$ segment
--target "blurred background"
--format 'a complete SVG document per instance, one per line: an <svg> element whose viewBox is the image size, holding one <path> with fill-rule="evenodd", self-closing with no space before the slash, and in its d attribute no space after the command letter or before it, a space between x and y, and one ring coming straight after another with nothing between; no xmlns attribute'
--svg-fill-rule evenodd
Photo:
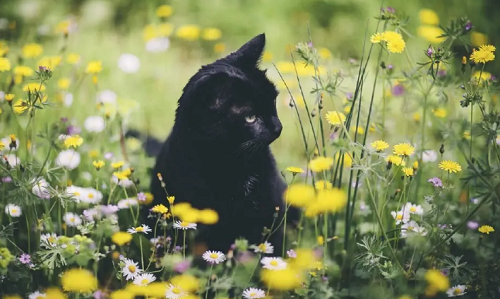
<svg viewBox="0 0 500 299"><path fill-rule="evenodd" d="M289 97L274 69L272 62L285 74L290 72L290 50L296 43L309 40L308 27L313 41L327 63L328 70L345 74L344 83L337 93L340 104L348 97L355 83L356 61L360 58L366 30L369 37L373 33L382 2L370 0L162 0L112 0L1 0L0 5L0 39L10 46L9 58L13 60L18 57L17 63L23 63L20 53L23 46L35 42L43 45L43 54L32 62L44 57L61 57L63 62L54 71L54 82L63 77L69 77L74 66L83 70L89 61L100 60L103 68L97 84L92 84L91 79L79 80L67 88L60 100L66 102L61 115L82 123L87 116L97 114L95 108L96 98L102 101L120 99L129 106L131 115L125 124L162 139L167 136L173 123L176 103L187 81L199 67L229 53L257 34L266 32L268 42L262 67L271 69L272 77L281 90L279 112L284 124L283 136L273 145L275 153L287 149L287 155L276 155L281 168L302 161L301 146L296 146L297 153L289 148L301 140L293 112L288 105ZM447 25L451 20L464 15L472 21L473 27L470 41L472 45L497 44L500 32L500 22L495 21L500 12L500 1L460 0L446 1L422 0L404 1L383 1L383 7L391 6L408 17L407 32L404 36L407 43L407 53L416 61L422 60L423 51L431 44L439 42L432 33L439 32L438 25ZM427 8L437 13L438 19L421 19ZM498 63L492 63L486 67L491 74L498 74L500 70ZM304 68L301 74L305 82L311 81L310 69ZM290 75L290 86L300 99L294 76ZM391 57L393 63L408 59L403 55ZM3 134L7 133L5 128L0 128Z"/></svg>

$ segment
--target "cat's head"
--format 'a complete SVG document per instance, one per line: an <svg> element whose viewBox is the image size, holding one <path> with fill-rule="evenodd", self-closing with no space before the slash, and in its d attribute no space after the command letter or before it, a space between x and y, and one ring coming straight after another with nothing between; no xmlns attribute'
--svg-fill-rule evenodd
<svg viewBox="0 0 500 299"><path fill-rule="evenodd" d="M245 44L238 50L223 58L201 68L190 80L183 90L183 94L179 101L176 117L176 124L191 132L195 138L223 143L225 146L238 147L249 150L269 144L280 136L282 126L277 115L276 106L277 91L274 84L267 78L265 71L260 70L258 66L265 44L265 35L261 34L255 37Z"/></svg>

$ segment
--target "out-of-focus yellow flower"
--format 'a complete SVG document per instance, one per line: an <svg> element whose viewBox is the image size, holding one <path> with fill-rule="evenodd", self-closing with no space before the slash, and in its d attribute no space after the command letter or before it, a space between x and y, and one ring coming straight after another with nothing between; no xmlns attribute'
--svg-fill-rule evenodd
<svg viewBox="0 0 500 299"><path fill-rule="evenodd" d="M264 51L262 58L262 61L267 62L268 62L272 61L273 57L272 53L271 53L268 51Z"/></svg>
<svg viewBox="0 0 500 299"><path fill-rule="evenodd" d="M329 157L324 157L320 156L311 160L309 164L309 168L314 172L322 172L328 170L333 166L334 162L333 158Z"/></svg>
<svg viewBox="0 0 500 299"><path fill-rule="evenodd" d="M11 64L9 59L2 57L0 57L0 72L2 72L9 71L11 68Z"/></svg>
<svg viewBox="0 0 500 299"><path fill-rule="evenodd" d="M67 90L71 82L69 78L60 78L58 81L58 88L62 90Z"/></svg>
<svg viewBox="0 0 500 299"><path fill-rule="evenodd" d="M352 156L348 153L343 153L343 160L340 157L340 152L337 152L337 153L334 158L334 160L341 164L342 162L343 161L343 167L344 167L348 168L352 166L352 162L353 162Z"/></svg>
<svg viewBox="0 0 500 299"><path fill-rule="evenodd" d="M198 39L200 35L201 30L199 26L191 24L187 24L189 25L184 25L179 27L176 31L176 36L181 39L182 39L189 41L193 41Z"/></svg>
<svg viewBox="0 0 500 299"><path fill-rule="evenodd" d="M76 148L80 146L83 142L83 138L78 135L74 135L72 136L66 137L64 140L64 145L68 148L72 147Z"/></svg>
<svg viewBox="0 0 500 299"><path fill-rule="evenodd" d="M60 65L62 61L62 57L60 56L45 56L47 57L43 57L38 61L37 65L38 67L42 66L47 68L51 70L53 70L58 66Z"/></svg>
<svg viewBox="0 0 500 299"><path fill-rule="evenodd" d="M278 61L276 64L276 66L280 73L284 74L293 73L295 72L294 64L292 62L284 61Z"/></svg>
<svg viewBox="0 0 500 299"><path fill-rule="evenodd" d="M165 18L171 16L173 12L173 8L169 5L160 5L156 10L156 14L158 17Z"/></svg>
<svg viewBox="0 0 500 299"><path fill-rule="evenodd" d="M445 39L444 37L440 37L444 32L442 29L436 26L427 25L423 25L418 27L417 31L418 35L424 38L428 41L432 43L437 44L442 43Z"/></svg>
<svg viewBox="0 0 500 299"><path fill-rule="evenodd" d="M80 55L75 53L69 53L66 58L66 62L69 64L74 65L79 63L81 59Z"/></svg>
<svg viewBox="0 0 500 299"><path fill-rule="evenodd" d="M297 207L305 207L310 203L315 200L316 196L315 190L312 186L304 184L291 184L287 189L284 194L285 201L291 205Z"/></svg>
<svg viewBox="0 0 500 299"><path fill-rule="evenodd" d="M91 74L97 74L101 72L102 70L102 62L100 61L92 61L88 63L86 69L86 73Z"/></svg>
<svg viewBox="0 0 500 299"><path fill-rule="evenodd" d="M219 53L219 54L224 52L226 48L226 45L223 43L216 43L213 48L215 53Z"/></svg>
<svg viewBox="0 0 500 299"><path fill-rule="evenodd" d="M448 289L450 285L448 277L447 277L439 271L433 269L426 272L424 277L428 284L428 285L425 291L425 295L429 297L435 296L438 292L444 292Z"/></svg>
<svg viewBox="0 0 500 299"><path fill-rule="evenodd" d="M319 56L322 58L326 60L327 59L331 59L333 55L332 55L331 51L326 48L319 48L318 51Z"/></svg>
<svg viewBox="0 0 500 299"><path fill-rule="evenodd" d="M438 25L439 23L439 17L435 11L430 9L421 9L419 12L419 17L420 21L422 24L431 25Z"/></svg>
<svg viewBox="0 0 500 299"><path fill-rule="evenodd" d="M445 118L447 115L447 111L443 108L437 108L432 111L435 116L439 118Z"/></svg>
<svg viewBox="0 0 500 299"><path fill-rule="evenodd" d="M121 231L114 233L111 237L112 242L118 245L118 246L122 246L129 243L132 239L132 235L126 232L119 232Z"/></svg>
<svg viewBox="0 0 500 299"><path fill-rule="evenodd" d="M174 285L180 287L184 290L188 292L195 292L200 288L200 284L199 279L191 275L185 274L181 275L179 275L172 278L170 282Z"/></svg>
<svg viewBox="0 0 500 299"><path fill-rule="evenodd" d="M1 57L5 55L9 52L9 48L5 41L0 41L0 57Z"/></svg>
<svg viewBox="0 0 500 299"><path fill-rule="evenodd" d="M209 209L203 209L205 210L201 210L198 216L199 220L199 222L203 224L212 225L217 223L219 219L218 213L216 211Z"/></svg>
<svg viewBox="0 0 500 299"><path fill-rule="evenodd" d="M471 43L474 47L478 47L484 45L488 43L488 38L485 34L475 31L471 33Z"/></svg>
<svg viewBox="0 0 500 299"><path fill-rule="evenodd" d="M64 272L61 278L61 283L65 291L79 293L88 293L97 290L97 280L90 271L82 269L78 269L74 268Z"/></svg>
<svg viewBox="0 0 500 299"><path fill-rule="evenodd" d="M32 92L32 93L41 91L42 92L46 90L46 86L40 83L38 83L32 82L34 83L29 83L25 85L24 84L23 91L28 92Z"/></svg>
<svg viewBox="0 0 500 299"><path fill-rule="evenodd" d="M202 34L202 39L209 41L214 41L220 39L222 35L222 33L220 29L211 27L213 28L207 28L203 29Z"/></svg>
<svg viewBox="0 0 500 299"><path fill-rule="evenodd" d="M26 77L32 76L34 74L34 70L31 68L27 66L16 66L14 69L14 74L17 75L21 76Z"/></svg>
<svg viewBox="0 0 500 299"><path fill-rule="evenodd" d="M276 290L283 291L292 290L300 286L303 280L303 274L300 270L294 269L284 269L282 270L273 271L271 270L263 270L261 274L261 280L270 288Z"/></svg>
<svg viewBox="0 0 500 299"><path fill-rule="evenodd" d="M31 44L26 44L22 49L22 54L24 58L35 58L41 55L43 51L43 47L39 44L35 43L29 43Z"/></svg>

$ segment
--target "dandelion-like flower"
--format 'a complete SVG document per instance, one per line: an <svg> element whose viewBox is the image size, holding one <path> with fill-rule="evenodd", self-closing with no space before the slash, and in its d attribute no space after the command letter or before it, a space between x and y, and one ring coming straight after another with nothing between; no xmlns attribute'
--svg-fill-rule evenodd
<svg viewBox="0 0 500 299"><path fill-rule="evenodd" d="M287 265L287 264L282 258L278 257L263 257L261 261L262 266L264 269L275 270L273 271L286 269Z"/></svg>
<svg viewBox="0 0 500 299"><path fill-rule="evenodd" d="M146 225L142 224L144 225L139 226L134 228L134 227L128 229L127 232L131 234L140 233L148 234L148 233L152 231L150 227Z"/></svg>
<svg viewBox="0 0 500 299"><path fill-rule="evenodd" d="M21 207L17 205L13 204L7 204L5 207L5 213L9 215L11 217L20 217L22 213Z"/></svg>
<svg viewBox="0 0 500 299"><path fill-rule="evenodd" d="M9 59L8 58L0 57L0 72L5 72L10 70L11 68L11 64Z"/></svg>
<svg viewBox="0 0 500 299"><path fill-rule="evenodd" d="M410 156L414 153L415 149L411 144L407 143L402 143L394 145L393 150L393 154L396 155L405 157Z"/></svg>
<svg viewBox="0 0 500 299"><path fill-rule="evenodd" d="M484 47L474 51L473 52L470 57L470 61L471 60L476 63L484 63L492 61L495 59L495 54L491 51L488 50L491 48L487 47L489 48Z"/></svg>
<svg viewBox="0 0 500 299"><path fill-rule="evenodd" d="M319 191L320 190L328 189L332 189L333 188L333 184L331 182L324 180L318 180L320 181L316 181L314 187L315 185L315 189Z"/></svg>
<svg viewBox="0 0 500 299"><path fill-rule="evenodd" d="M256 288L249 288L244 290L242 296L246 299L254 299L263 298L266 296L264 290Z"/></svg>
<svg viewBox="0 0 500 299"><path fill-rule="evenodd" d="M111 237L112 242L118 245L118 246L122 246L129 243L132 239L132 235L130 233L124 232L115 232Z"/></svg>
<svg viewBox="0 0 500 299"><path fill-rule="evenodd" d="M402 168L402 172L403 172L405 176L410 177L414 175L414 171L413 167L404 167Z"/></svg>
<svg viewBox="0 0 500 299"><path fill-rule="evenodd" d="M303 173L304 173L304 170L302 168L298 167L290 166L291 167L287 167L285 170L294 174Z"/></svg>
<svg viewBox="0 0 500 299"><path fill-rule="evenodd" d="M285 192L284 197L286 202L296 207L304 207L314 200L316 195L314 188L310 185L302 184L291 184Z"/></svg>
<svg viewBox="0 0 500 299"><path fill-rule="evenodd" d="M402 223L407 223L410 219L410 213L407 211L402 210L400 211L393 211L392 210L391 215L396 221L396 225L398 225Z"/></svg>
<svg viewBox="0 0 500 299"><path fill-rule="evenodd" d="M197 224L195 223L191 223L184 221L176 221L173 226L176 229L186 230L193 229L195 230L197 228Z"/></svg>
<svg viewBox="0 0 500 299"><path fill-rule="evenodd" d="M265 242L258 245L253 245L254 252L259 253L272 254L274 251L274 246L270 243L266 241Z"/></svg>
<svg viewBox="0 0 500 299"><path fill-rule="evenodd" d="M346 117L342 112L336 111L330 111L326 113L325 117L328 123L334 126L338 126L342 124L346 119Z"/></svg>
<svg viewBox="0 0 500 299"><path fill-rule="evenodd" d="M372 148L378 152L379 152L383 151L389 147L389 144L386 142L382 140L378 140L376 141L375 141L370 144Z"/></svg>
<svg viewBox="0 0 500 299"><path fill-rule="evenodd" d="M478 231L484 234L490 234L490 233L495 231L493 227L489 225L483 225L478 228Z"/></svg>
<svg viewBox="0 0 500 299"><path fill-rule="evenodd" d="M97 169L95 170L100 170L101 168L105 166L105 162L101 160L97 161L93 161L93 166Z"/></svg>
<svg viewBox="0 0 500 299"><path fill-rule="evenodd" d="M97 280L90 271L82 269L78 269L74 268L67 271L62 275L61 279L61 283L64 290L68 292L83 293L88 293L97 290Z"/></svg>
<svg viewBox="0 0 500 299"><path fill-rule="evenodd" d="M64 145L68 148L72 147L76 148L80 146L83 142L83 138L78 135L73 135L75 136L70 136L65 138L64 141Z"/></svg>
<svg viewBox="0 0 500 299"><path fill-rule="evenodd" d="M167 289L165 295L166 298L169 299L181 299L187 296L189 294L179 286L171 284L167 287Z"/></svg>
<svg viewBox="0 0 500 299"><path fill-rule="evenodd" d="M205 251L207 252L203 253L202 258L206 261L213 264L218 264L226 260L226 258L224 254L222 252L218 251Z"/></svg>
<svg viewBox="0 0 500 299"><path fill-rule="evenodd" d="M153 274L149 273L142 273L144 274L137 275L133 281L133 284L140 286L145 286L156 280L156 278Z"/></svg>
<svg viewBox="0 0 500 299"><path fill-rule="evenodd" d="M322 172L328 170L332 167L334 163L334 159L330 157L324 157L320 156L313 159L309 162L309 168L314 172Z"/></svg>
<svg viewBox="0 0 500 299"><path fill-rule="evenodd" d="M402 36L398 32L392 31L386 31L381 33L377 33L371 36L370 41L373 43L377 43L386 42L386 46L388 51L392 53L401 53L404 51L406 44Z"/></svg>
<svg viewBox="0 0 500 299"><path fill-rule="evenodd" d="M39 44L35 43L31 43L23 46L22 51L23 57L28 58L33 58L37 57L41 55L43 51L43 47Z"/></svg>
<svg viewBox="0 0 500 299"><path fill-rule="evenodd" d="M150 210L153 212L162 214L166 214L168 212L168 208L162 204L158 204L160 205L156 205Z"/></svg>
<svg viewBox="0 0 500 299"><path fill-rule="evenodd" d="M456 173L461 171L462 169L460 165L456 162L448 160L444 160L439 163L439 168L450 173Z"/></svg>
<svg viewBox="0 0 500 299"><path fill-rule="evenodd" d="M449 297L454 297L461 296L465 294L466 294L466 286L464 285L456 285L447 290L446 293L448 296Z"/></svg>
<svg viewBox="0 0 500 299"><path fill-rule="evenodd" d="M91 74L97 74L101 72L102 70L102 62L100 61L92 61L88 63L86 69L86 73Z"/></svg>
<svg viewBox="0 0 500 299"><path fill-rule="evenodd" d="M138 263L137 263L130 259L123 259L124 265L122 269L122 273L126 280L132 280L136 278L137 276L143 272L143 270L139 268Z"/></svg>

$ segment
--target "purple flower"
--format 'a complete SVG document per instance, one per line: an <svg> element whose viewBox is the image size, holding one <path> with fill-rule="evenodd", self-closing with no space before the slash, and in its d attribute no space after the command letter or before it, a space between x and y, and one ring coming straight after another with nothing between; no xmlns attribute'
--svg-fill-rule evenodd
<svg viewBox="0 0 500 299"><path fill-rule="evenodd" d="M339 134L338 130L337 132L333 132L329 135L329 139L332 140L334 140L338 138Z"/></svg>
<svg viewBox="0 0 500 299"><path fill-rule="evenodd" d="M476 230L479 226L479 223L475 221L468 221L467 223L467 227L472 230Z"/></svg>
<svg viewBox="0 0 500 299"><path fill-rule="evenodd" d="M236 248L236 244L232 244L230 247L230 250L235 250Z"/></svg>
<svg viewBox="0 0 500 299"><path fill-rule="evenodd" d="M137 200L142 202L146 201L147 197L146 196L143 192L139 192L137 195Z"/></svg>
<svg viewBox="0 0 500 299"><path fill-rule="evenodd" d="M291 258L296 258L297 256L296 252L292 249L290 250L288 250L287 253L288 257Z"/></svg>
<svg viewBox="0 0 500 299"><path fill-rule="evenodd" d="M470 201L474 204L478 204L479 203L479 199L475 198L471 198Z"/></svg>
<svg viewBox="0 0 500 299"><path fill-rule="evenodd" d="M94 299L103 299L107 298L106 294L100 290L97 290L97 291L93 293L93 295Z"/></svg>
<svg viewBox="0 0 500 299"><path fill-rule="evenodd" d="M114 156L115 155L111 152L107 152L109 153L105 153L104 158L108 160L111 160Z"/></svg>
<svg viewBox="0 0 500 299"><path fill-rule="evenodd" d="M443 187L441 179L437 178L439 177L436 177L429 179L428 182L433 184L434 187L439 188Z"/></svg>
<svg viewBox="0 0 500 299"><path fill-rule="evenodd" d="M446 75L446 70L440 69L437 74L438 76L442 77Z"/></svg>
<svg viewBox="0 0 500 299"><path fill-rule="evenodd" d="M19 257L19 261L23 264L29 264L31 262L31 258L29 254L26 254L24 253Z"/></svg>
<svg viewBox="0 0 500 299"><path fill-rule="evenodd" d="M180 246L175 246L173 250L175 252L181 252L182 251L182 247Z"/></svg>
<svg viewBox="0 0 500 299"><path fill-rule="evenodd" d="M67 127L67 134L70 135L76 135L81 133L81 129L78 127L71 125Z"/></svg>
<svg viewBox="0 0 500 299"><path fill-rule="evenodd" d="M387 65L387 69L389 70L393 70L394 66L392 64L388 64L390 65Z"/></svg>
<svg viewBox="0 0 500 299"><path fill-rule="evenodd" d="M448 276L449 274L449 269L442 269L441 272L443 275Z"/></svg>
<svg viewBox="0 0 500 299"><path fill-rule="evenodd" d="M312 42L308 42L308 47L312 48L313 47L313 43Z"/></svg>
<svg viewBox="0 0 500 299"><path fill-rule="evenodd" d="M60 120L63 122L67 122L68 120L68 118L66 117L62 117Z"/></svg>
<svg viewBox="0 0 500 299"><path fill-rule="evenodd" d="M400 96L403 95L405 90L403 85L399 84L395 85L392 89L392 94L396 96Z"/></svg>
<svg viewBox="0 0 500 299"><path fill-rule="evenodd" d="M466 31L470 31L472 28L473 27L471 22L470 21L466 23L465 29Z"/></svg>
<svg viewBox="0 0 500 299"><path fill-rule="evenodd" d="M186 260L179 262L175 264L173 268L174 270L175 271L179 273L183 273L190 269L190 262Z"/></svg>
<svg viewBox="0 0 500 299"><path fill-rule="evenodd" d="M238 253L237 257L236 258L237 261L242 263L246 263L251 261L253 256L249 251L244 251L246 252L242 252Z"/></svg>
<svg viewBox="0 0 500 299"><path fill-rule="evenodd" d="M41 72L43 72L47 71L47 67L45 66L39 66L39 71Z"/></svg>
<svg viewBox="0 0 500 299"><path fill-rule="evenodd" d="M394 14L395 13L395 9L389 6L389 7L386 8L386 11L389 13Z"/></svg>
<svg viewBox="0 0 500 299"><path fill-rule="evenodd" d="M491 75L490 80L492 81L496 81L497 78L495 77L497 76Z"/></svg>
<svg viewBox="0 0 500 299"><path fill-rule="evenodd" d="M100 208L101 212L105 214L106 215L114 214L115 213L119 210L118 206L114 205L101 205Z"/></svg>
<svg viewBox="0 0 500 299"><path fill-rule="evenodd" d="M431 47L430 46L427 50L427 56L429 57L433 56L431 55L434 54L434 49Z"/></svg>
<svg viewBox="0 0 500 299"><path fill-rule="evenodd" d="M353 96L353 93L352 92L348 92L347 94L346 92L346 97L348 100L352 100Z"/></svg>
<svg viewBox="0 0 500 299"><path fill-rule="evenodd" d="M326 276L322 276L322 280L325 282L328 282L328 277Z"/></svg>
<svg viewBox="0 0 500 299"><path fill-rule="evenodd" d="M12 182L12 178L9 176L5 177L3 177L2 180L2 182L7 183Z"/></svg>

